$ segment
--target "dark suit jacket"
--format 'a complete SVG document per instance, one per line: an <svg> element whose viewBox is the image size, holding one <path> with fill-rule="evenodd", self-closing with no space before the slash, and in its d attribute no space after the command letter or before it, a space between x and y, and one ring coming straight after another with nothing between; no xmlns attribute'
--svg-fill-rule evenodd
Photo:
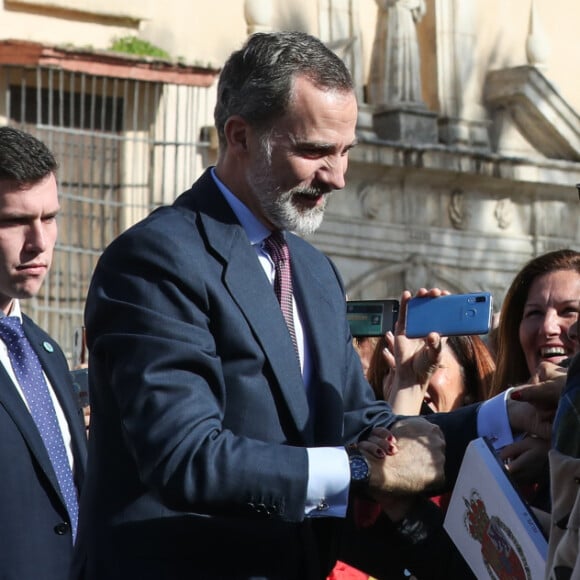
<svg viewBox="0 0 580 580"><path fill-rule="evenodd" d="M66 510L50 460L34 421L4 368L0 365L0 523L3 538L0 542L0 579L5 580L26 580L30 579L67 580L72 557L72 538ZM39 357L41 364L55 391L68 421L72 439L76 483L79 488L83 478L86 458L86 438L84 425L65 357L58 345L42 330L27 317L23 316L24 331Z"/></svg>
<svg viewBox="0 0 580 580"><path fill-rule="evenodd" d="M332 561L337 518L303 519L308 472L306 446L340 446L356 440L373 425L388 425L395 419L388 405L375 401L353 347L345 314L344 290L333 264L322 254L298 236L288 235L295 295L304 319L312 355L313 374L308 397L278 302L245 232L207 172L171 206L160 209L117 239L103 254L95 272L86 305L86 327L90 353L91 423L88 473L81 508L81 532L88 549L88 578L288 578L320 577Z"/></svg>

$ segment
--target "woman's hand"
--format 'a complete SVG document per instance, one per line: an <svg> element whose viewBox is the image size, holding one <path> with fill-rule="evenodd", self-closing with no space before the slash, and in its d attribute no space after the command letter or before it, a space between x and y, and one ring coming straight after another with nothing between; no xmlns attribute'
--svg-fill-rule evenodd
<svg viewBox="0 0 580 580"><path fill-rule="evenodd" d="M383 396L391 405L396 413L410 415L419 413L431 376L438 367L444 339L436 333L430 333L426 338L414 339L407 338L404 333L406 320L407 305L412 296L409 291L404 291L401 296L399 317L395 329L395 334L389 332L384 336L387 345L382 354L390 370L383 380ZM447 293L436 288L431 290L421 289L416 296L439 296Z"/></svg>
<svg viewBox="0 0 580 580"><path fill-rule="evenodd" d="M550 445L549 441L537 437L527 436L522 439L502 448L499 455L504 462L505 467L513 477L516 482L520 484L530 484L535 483L539 480L547 464Z"/></svg>
<svg viewBox="0 0 580 580"><path fill-rule="evenodd" d="M378 427L373 429L366 440L361 440L358 444L359 449L363 450L373 455L379 459L383 459L388 455L394 455L398 451L396 439L389 429L382 427Z"/></svg>

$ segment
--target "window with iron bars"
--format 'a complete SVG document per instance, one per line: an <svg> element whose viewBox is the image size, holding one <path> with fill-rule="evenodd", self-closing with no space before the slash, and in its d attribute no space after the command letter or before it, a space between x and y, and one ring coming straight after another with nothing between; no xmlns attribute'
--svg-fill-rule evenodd
<svg viewBox="0 0 580 580"><path fill-rule="evenodd" d="M103 249L124 230L161 204L170 203L182 191L188 188L207 163L207 143L199 142L201 130L211 117L210 95L207 88L105 77L41 67L0 66L0 118L33 134L46 143L59 162L58 181L62 211L58 218L59 236L51 270L38 297L22 303L23 310L45 329L61 344L71 363L75 365L75 334L82 326L85 299L93 269Z"/></svg>

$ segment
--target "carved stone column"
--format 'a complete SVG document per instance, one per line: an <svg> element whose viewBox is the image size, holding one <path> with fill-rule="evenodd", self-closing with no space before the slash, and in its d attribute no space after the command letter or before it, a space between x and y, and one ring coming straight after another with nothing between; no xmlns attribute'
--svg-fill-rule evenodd
<svg viewBox="0 0 580 580"><path fill-rule="evenodd" d="M365 83L364 78L364 63L361 40L362 32L359 17L360 8L358 0L318 0L319 38L344 61L352 76L356 94L359 104L363 104L364 98L363 88Z"/></svg>
<svg viewBox="0 0 580 580"><path fill-rule="evenodd" d="M473 74L477 28L477 11L482 5L475 0L435 0L437 60L438 94L440 106L439 140L450 145L466 145L486 149L490 148L487 119L478 95L477 83Z"/></svg>

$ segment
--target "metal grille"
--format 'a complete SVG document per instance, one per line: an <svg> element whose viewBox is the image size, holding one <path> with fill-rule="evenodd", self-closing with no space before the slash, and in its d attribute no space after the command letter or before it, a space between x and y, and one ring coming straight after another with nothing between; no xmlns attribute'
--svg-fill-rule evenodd
<svg viewBox="0 0 580 580"><path fill-rule="evenodd" d="M62 211L59 217L59 236L52 267L39 296L22 304L23 309L58 341L72 361L74 332L83 325L84 303L93 269L101 252L117 235L161 204L169 203L192 183L207 162L208 144L200 141L201 127L209 122L213 105L209 89L197 87L103 77L42 67L2 66L0 70L0 118L35 135L51 148L59 164L58 178Z"/></svg>

